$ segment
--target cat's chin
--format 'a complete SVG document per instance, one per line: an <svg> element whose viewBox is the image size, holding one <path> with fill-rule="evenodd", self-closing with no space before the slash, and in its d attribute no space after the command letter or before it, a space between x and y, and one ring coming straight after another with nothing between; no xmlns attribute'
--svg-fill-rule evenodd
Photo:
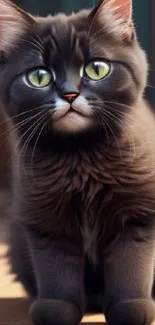
<svg viewBox="0 0 155 325"><path fill-rule="evenodd" d="M92 121L91 117L84 116L74 111L69 111L67 114L57 120L53 120L52 123L52 128L58 132L69 133L75 133L84 132L88 130L92 127Z"/></svg>

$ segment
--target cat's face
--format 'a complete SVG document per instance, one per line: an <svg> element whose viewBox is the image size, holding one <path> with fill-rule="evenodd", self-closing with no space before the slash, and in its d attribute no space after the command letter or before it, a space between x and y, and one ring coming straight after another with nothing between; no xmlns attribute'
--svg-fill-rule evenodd
<svg viewBox="0 0 155 325"><path fill-rule="evenodd" d="M101 1L100 5L91 12L83 11L79 14L70 16L60 15L54 17L42 18L35 20L8 4L4 0L0 0L0 26L2 37L1 47L3 52L3 59L0 65L1 72L0 81L3 96L2 100L11 116L18 116L17 122L23 121L24 130L30 128L29 134L33 132L32 136L43 137L44 134L76 135L94 132L102 132L108 140L116 133L120 133L125 124L124 120L129 116L131 107L135 104L143 92L146 81L147 67L145 57L137 42L131 21L131 0L111 0ZM9 37L5 39L4 26ZM3 16L1 20L1 10Z"/></svg>

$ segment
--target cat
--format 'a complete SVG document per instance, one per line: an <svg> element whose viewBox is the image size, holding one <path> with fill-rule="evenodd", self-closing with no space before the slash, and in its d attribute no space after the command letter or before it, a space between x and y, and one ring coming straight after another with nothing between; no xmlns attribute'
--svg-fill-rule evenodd
<svg viewBox="0 0 155 325"><path fill-rule="evenodd" d="M34 325L75 325L80 322L86 310L97 309L104 313L109 325L150 325L155 318L155 306L152 293L154 269L155 241L155 123L153 111L145 100L144 91L147 84L148 66L146 56L137 39L132 17L132 0L104 0L91 10L85 10L69 15L61 14L44 18L34 17L23 11L8 1L0 0L0 87L1 91L0 102L2 108L9 118L10 140L12 144L12 191L9 212L9 246L9 257L13 272L24 287L31 298L30 315Z"/></svg>

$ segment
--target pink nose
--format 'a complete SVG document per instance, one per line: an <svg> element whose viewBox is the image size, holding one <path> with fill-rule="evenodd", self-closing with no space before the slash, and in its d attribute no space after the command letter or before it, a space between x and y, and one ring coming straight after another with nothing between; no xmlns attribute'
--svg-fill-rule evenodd
<svg viewBox="0 0 155 325"><path fill-rule="evenodd" d="M72 102L77 96L79 94L74 93L70 93L68 94L64 94L63 97L66 98L68 102Z"/></svg>

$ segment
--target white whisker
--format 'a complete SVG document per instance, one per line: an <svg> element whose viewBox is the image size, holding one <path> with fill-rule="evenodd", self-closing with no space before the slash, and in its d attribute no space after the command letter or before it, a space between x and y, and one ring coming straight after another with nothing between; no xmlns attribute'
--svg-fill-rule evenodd
<svg viewBox="0 0 155 325"><path fill-rule="evenodd" d="M39 186L34 176L33 171L33 163L36 147L38 142L42 132L43 132L44 129L48 122L47 117L49 115L46 115L48 114L44 115L42 120L40 121L39 125L40 127L41 122L42 124L45 119L45 121L43 125L40 130L35 142L32 153L31 159L32 171L32 175L33 179L38 186Z"/></svg>
<svg viewBox="0 0 155 325"><path fill-rule="evenodd" d="M114 140L115 140L119 151L120 157L120 159L122 155L121 152L120 144L118 138L116 137L116 133L115 135L113 128L112 130L112 127L107 120L105 113L103 116L103 111L101 115L100 113L100 116L103 121L107 126L114 138Z"/></svg>
<svg viewBox="0 0 155 325"><path fill-rule="evenodd" d="M30 121L40 114L42 113L40 111L39 113L34 115L35 116L29 117L14 125L10 128L6 130L6 131L2 133L0 137L3 137L6 133L7 135L0 144L0 147L9 137L10 139L10 136L17 132L17 131L21 129L22 126L27 124ZM11 133L9 132L12 131Z"/></svg>
<svg viewBox="0 0 155 325"><path fill-rule="evenodd" d="M7 122L11 121L16 118L20 116L24 115L30 112L32 112L39 109L43 108L43 106L41 106L31 109L25 111L13 116L14 117L8 117L8 118L3 120L0 124L0 125Z"/></svg>
<svg viewBox="0 0 155 325"><path fill-rule="evenodd" d="M35 142L32 153L31 161L31 165L33 165L33 161L36 148L38 142L42 132L43 132L43 130L45 127L48 121L47 119L48 115L48 113L45 113L42 120L41 121L42 124L45 119L46 119L46 120L40 130Z"/></svg>
<svg viewBox="0 0 155 325"><path fill-rule="evenodd" d="M38 51L42 53L43 51L43 49L39 46L37 46L39 45L31 41L24 39L20 38L21 41L32 45L33 46L38 50L40 50Z"/></svg>
<svg viewBox="0 0 155 325"><path fill-rule="evenodd" d="M33 128L34 128L31 133L28 137L26 141L24 143L19 153L18 161L17 162L18 170L20 173L20 161L22 154L26 147L26 151L28 146L28 145L30 141L32 138L32 137L37 130L40 125L41 122L44 116L42 116L38 119L40 120L35 121L24 133L20 138L17 144L16 143L16 147L18 147L21 141L29 131ZM47 114L47 113L48 112L44 113ZM20 177L20 174L19 175Z"/></svg>

